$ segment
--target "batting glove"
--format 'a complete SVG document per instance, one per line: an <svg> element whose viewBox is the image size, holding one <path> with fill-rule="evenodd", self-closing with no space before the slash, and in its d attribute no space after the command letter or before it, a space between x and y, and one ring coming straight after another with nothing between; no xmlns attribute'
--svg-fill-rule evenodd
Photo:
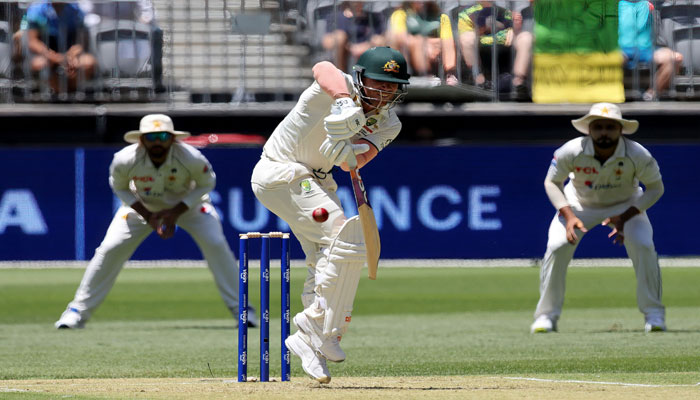
<svg viewBox="0 0 700 400"><path fill-rule="evenodd" d="M337 141L349 138L353 136L364 126L366 121L362 107L357 106L353 100L347 97L337 99L331 107L331 114L324 118L324 127L328 134L332 139Z"/></svg>
<svg viewBox="0 0 700 400"><path fill-rule="evenodd" d="M347 140L336 141L327 137L319 148L320 153L332 164L338 166L347 161L348 157L354 157L358 154L366 153L370 149L369 145L365 143L357 144L352 144Z"/></svg>

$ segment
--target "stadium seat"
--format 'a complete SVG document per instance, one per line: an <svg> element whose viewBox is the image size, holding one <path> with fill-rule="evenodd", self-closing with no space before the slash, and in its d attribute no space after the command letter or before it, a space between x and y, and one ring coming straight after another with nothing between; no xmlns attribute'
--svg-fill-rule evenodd
<svg viewBox="0 0 700 400"><path fill-rule="evenodd" d="M675 84L688 85L696 85L700 83L700 4L672 4L664 6L660 9L660 23L659 34L661 38L669 47L683 55L684 59L683 63L684 71L681 76L676 77Z"/></svg>
<svg viewBox="0 0 700 400"><path fill-rule="evenodd" d="M401 6L402 1L382 1L378 2L369 2L365 5L365 9L370 12L379 13L383 14L386 19L388 19L397 7Z"/></svg>
<svg viewBox="0 0 700 400"><path fill-rule="evenodd" d="M320 40L326 32L327 27L326 24L326 19L332 15L335 7L333 0L309 0L306 9L306 18L309 29L311 33L311 45L315 47L320 45Z"/></svg>
<svg viewBox="0 0 700 400"><path fill-rule="evenodd" d="M8 77L10 72L11 48L11 35L8 21L0 21L0 77Z"/></svg>
<svg viewBox="0 0 700 400"><path fill-rule="evenodd" d="M8 22L4 21L0 21L0 102L4 102L9 99L11 87L10 73L11 65L11 36Z"/></svg>
<svg viewBox="0 0 700 400"><path fill-rule="evenodd" d="M151 77L151 46L150 29L148 25L128 20L105 20L95 27L91 36L94 52L98 60L100 75L104 76L124 78Z"/></svg>

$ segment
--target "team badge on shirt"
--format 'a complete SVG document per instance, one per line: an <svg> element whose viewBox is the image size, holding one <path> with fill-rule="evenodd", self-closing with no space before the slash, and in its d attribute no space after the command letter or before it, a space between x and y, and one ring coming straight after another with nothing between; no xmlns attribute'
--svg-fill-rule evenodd
<svg viewBox="0 0 700 400"><path fill-rule="evenodd" d="M302 192L306 193L310 193L312 190L311 184L310 180L306 179L300 182L300 186L302 190Z"/></svg>
<svg viewBox="0 0 700 400"><path fill-rule="evenodd" d="M624 162L620 161L618 164L618 168L615 170L616 180L620 180L622 175L624 172L622 168L624 166Z"/></svg>

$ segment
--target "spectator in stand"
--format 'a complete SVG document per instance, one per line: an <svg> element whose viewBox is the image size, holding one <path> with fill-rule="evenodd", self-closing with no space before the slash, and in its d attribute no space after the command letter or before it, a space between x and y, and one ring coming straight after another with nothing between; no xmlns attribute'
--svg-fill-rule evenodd
<svg viewBox="0 0 700 400"><path fill-rule="evenodd" d="M518 94L527 94L526 81L528 74L532 51L532 47L534 36L532 32L523 29L523 19L521 14L495 5L490 1L479 1L476 5L464 9L458 15L458 25L459 39L465 63L472 71L474 78L474 84L482 87L487 85L486 78L482 71L490 71L490 69L483 69L480 60L491 60L491 47L496 41L500 72L510 72L510 50L512 46L515 50L515 57L512 68L512 84ZM492 81L499 77L491 77ZM502 89L510 90L510 88L502 87Z"/></svg>
<svg viewBox="0 0 700 400"><path fill-rule="evenodd" d="M665 92L669 87L674 69L677 74L683 60L682 54L674 51L667 47L660 47L654 50L653 29L653 17L654 7L652 3L646 0L620 0L618 4L619 19L618 32L618 42L625 58L625 68L633 69L638 67L638 63L645 63L649 64L653 61L657 67L653 86L643 93L642 98L646 101L654 100L661 93Z"/></svg>
<svg viewBox="0 0 700 400"><path fill-rule="evenodd" d="M384 34L386 27L385 18L379 13L375 13L364 10L364 2L358 1L341 2L339 10L328 22L328 32L322 40L323 49L334 51L334 64L343 72L348 72L349 58L352 64L367 50L373 47L379 47L387 45Z"/></svg>
<svg viewBox="0 0 700 400"><path fill-rule="evenodd" d="M149 26L151 38L151 65L153 69L153 76L156 89L162 89L162 61L163 33L156 20L156 11L151 0L122 1L102 2L94 2L91 0L80 0L80 7L86 14L85 20L88 27L98 26L102 20L127 20L139 22Z"/></svg>
<svg viewBox="0 0 700 400"><path fill-rule="evenodd" d="M15 35L15 43L20 49L22 33L26 33L28 50L31 54L30 69L35 74L48 70L49 74L48 79L50 87L56 92L60 90L61 81L65 79L68 91L75 91L78 79L90 79L94 74L96 63L94 56L87 51L87 33L84 23L84 15L77 4L55 2L43 0L32 3L28 8L22 24L22 30Z"/></svg>
<svg viewBox="0 0 700 400"><path fill-rule="evenodd" d="M445 80L448 85L455 85L459 82L455 75L456 67L456 51L449 17L442 13L437 2L433 1L408 1L392 13L389 21L388 34L389 45L393 48L399 49L409 61L414 75L422 76L437 75L440 65L445 73Z"/></svg>

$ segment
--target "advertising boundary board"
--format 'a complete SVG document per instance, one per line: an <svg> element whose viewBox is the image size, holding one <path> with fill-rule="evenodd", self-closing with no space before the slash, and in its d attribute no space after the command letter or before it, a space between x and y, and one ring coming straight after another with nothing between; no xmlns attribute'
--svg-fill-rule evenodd
<svg viewBox="0 0 700 400"><path fill-rule="evenodd" d="M556 146L518 146L390 147L363 170L363 176L381 233L383 259L467 259L540 258L545 250L547 228L555 212L545 195L542 183ZM8 172L0 184L0 260L85 260L91 257L103 238L118 203L108 186L108 168L116 148L32 149L0 149L0 165ZM700 216L693 212L700 196L700 187L690 183L688 176L700 167L700 144L682 145L646 145L659 162L666 189L664 196L648 213L653 225L656 248L661 256L698 256ZM222 217L225 232L234 251L239 232L288 230L286 224L270 213L255 199L250 188L250 174L260 155L260 148L213 148L202 150L211 162L217 175L217 186L212 195L213 202ZM180 228L173 238L165 241L152 234L133 255L134 260L175 259L200 259L201 254L189 236ZM605 227L597 227L585 236L575 257L625 258L624 248L610 244ZM338 170L333 173L339 186L338 194L349 216L357 213L346 172ZM293 241L292 258L303 258L299 244Z"/></svg>

